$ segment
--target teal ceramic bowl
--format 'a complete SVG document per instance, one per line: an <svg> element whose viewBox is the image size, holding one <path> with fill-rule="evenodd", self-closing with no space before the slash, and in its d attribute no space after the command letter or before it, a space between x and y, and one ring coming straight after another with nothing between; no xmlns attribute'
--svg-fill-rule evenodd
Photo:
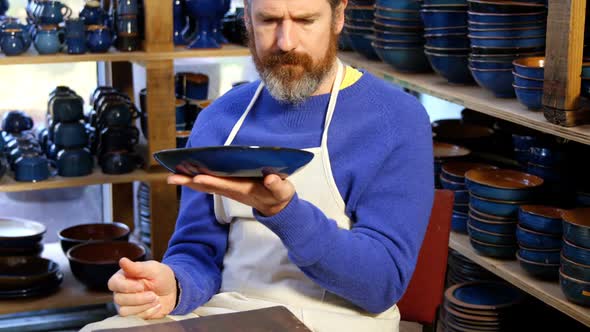
<svg viewBox="0 0 590 332"><path fill-rule="evenodd" d="M563 233L563 223L561 217L562 210L554 207L542 205L521 205L519 211L519 223L523 226L531 230L543 233L554 234L559 235Z"/></svg>
<svg viewBox="0 0 590 332"><path fill-rule="evenodd" d="M568 300L572 302L583 306L590 307L590 282L587 282L573 278L568 275L564 274L563 270L559 270L559 279L561 288L564 294Z"/></svg>
<svg viewBox="0 0 590 332"><path fill-rule="evenodd" d="M541 263L529 260L522 258L519 251L516 255L518 261L521 267L529 274L537 278L547 280L554 280L558 279L560 263L552 264Z"/></svg>
<svg viewBox="0 0 590 332"><path fill-rule="evenodd" d="M565 274L573 278L586 282L590 282L590 265L584 265L567 258L562 254L560 258L561 264L562 269Z"/></svg>
<svg viewBox="0 0 590 332"><path fill-rule="evenodd" d="M563 223L563 231L564 239L576 245L588 248L590 248L590 208L578 208L570 210L566 210L562 213Z"/></svg>
<svg viewBox="0 0 590 332"><path fill-rule="evenodd" d="M514 259L516 252L518 248L516 245L498 245L487 243L470 238L470 242L473 248L481 255L491 257L505 259Z"/></svg>
<svg viewBox="0 0 590 332"><path fill-rule="evenodd" d="M471 221L468 221L468 232L470 237L478 241L484 242L489 244L502 245L516 245L516 238L514 234L506 234L494 233L482 230L477 228L472 225Z"/></svg>
<svg viewBox="0 0 590 332"><path fill-rule="evenodd" d="M373 49L381 60L391 66L395 69L404 72L427 72L431 71L430 65L422 47L411 48L399 47L380 47L373 42Z"/></svg>

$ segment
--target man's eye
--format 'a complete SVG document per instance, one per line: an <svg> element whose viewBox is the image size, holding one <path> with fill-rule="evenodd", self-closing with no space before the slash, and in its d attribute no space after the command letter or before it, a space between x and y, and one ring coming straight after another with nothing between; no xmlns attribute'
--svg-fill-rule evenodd
<svg viewBox="0 0 590 332"><path fill-rule="evenodd" d="M305 25L309 25L314 23L316 21L312 19L300 19L299 22Z"/></svg>

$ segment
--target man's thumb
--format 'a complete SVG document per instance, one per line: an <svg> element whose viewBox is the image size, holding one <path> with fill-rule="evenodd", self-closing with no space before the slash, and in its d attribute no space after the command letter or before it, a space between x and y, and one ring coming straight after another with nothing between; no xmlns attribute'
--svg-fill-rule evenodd
<svg viewBox="0 0 590 332"><path fill-rule="evenodd" d="M126 277L131 278L144 278L148 279L152 277L150 271L148 267L147 262L134 262L129 259L124 257L119 262L119 264L124 273Z"/></svg>
<svg viewBox="0 0 590 332"><path fill-rule="evenodd" d="M287 180L281 179L278 175L274 174L269 174L264 179L264 184L267 189L270 190L275 198L281 200L286 200L291 198L294 192L294 188L292 184Z"/></svg>

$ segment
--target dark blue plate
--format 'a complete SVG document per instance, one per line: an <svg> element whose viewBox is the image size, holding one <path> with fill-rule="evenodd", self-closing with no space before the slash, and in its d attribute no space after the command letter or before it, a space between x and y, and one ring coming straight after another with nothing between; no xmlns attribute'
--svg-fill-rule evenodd
<svg viewBox="0 0 590 332"><path fill-rule="evenodd" d="M482 310L496 310L515 305L521 302L523 298L519 290L505 284L493 282L474 282L456 285L446 290L445 296L450 302L461 307Z"/></svg>
<svg viewBox="0 0 590 332"><path fill-rule="evenodd" d="M223 177L263 177L269 174L277 174L284 178L294 173L313 159L313 153L296 149L276 147L241 146L213 146L211 147L172 149L164 150L154 153L154 158L163 166L173 173L194 176L198 174L206 174Z"/></svg>

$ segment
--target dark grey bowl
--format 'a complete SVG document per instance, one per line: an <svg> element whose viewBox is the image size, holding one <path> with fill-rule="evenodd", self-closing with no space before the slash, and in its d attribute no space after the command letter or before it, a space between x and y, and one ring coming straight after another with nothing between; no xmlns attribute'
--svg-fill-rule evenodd
<svg viewBox="0 0 590 332"><path fill-rule="evenodd" d="M78 244L92 242L117 241L128 241L130 232L129 228L123 223L114 222L112 223L104 223L82 224L69 227L61 230L58 234L62 249L65 253L72 247Z"/></svg>

